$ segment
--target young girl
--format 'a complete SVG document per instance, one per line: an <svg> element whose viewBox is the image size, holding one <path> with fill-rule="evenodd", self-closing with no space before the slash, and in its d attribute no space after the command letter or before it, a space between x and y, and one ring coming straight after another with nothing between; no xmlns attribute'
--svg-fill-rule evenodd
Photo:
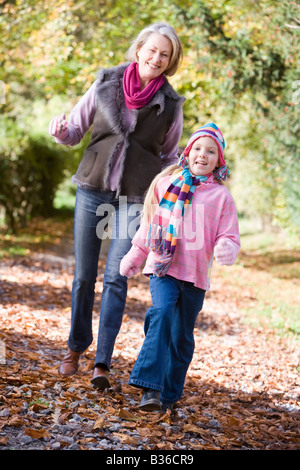
<svg viewBox="0 0 300 470"><path fill-rule="evenodd" d="M232 265L236 260L240 246L237 212L233 198L222 181L227 179L229 173L224 159L225 141L219 128L212 122L198 129L191 137L181 157L178 165L172 165L157 176L150 187L145 200L144 211L141 225L132 242L132 247L121 263L120 272L123 276L130 277L138 273L140 267L147 258L143 273L150 276L150 287L153 305L148 310L145 319L145 339L129 380L129 384L144 389L139 409L147 411L172 408L182 395L186 374L194 353L194 325L203 304L205 293L209 288L209 278L213 257L222 265Z"/></svg>

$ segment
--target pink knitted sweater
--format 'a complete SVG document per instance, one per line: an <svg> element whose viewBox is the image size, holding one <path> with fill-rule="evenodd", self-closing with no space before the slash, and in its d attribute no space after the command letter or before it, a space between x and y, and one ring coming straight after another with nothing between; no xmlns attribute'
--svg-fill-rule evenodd
<svg viewBox="0 0 300 470"><path fill-rule="evenodd" d="M196 286L207 291L210 287L210 275L213 259L215 245L223 238L229 240L234 249L237 257L240 246L240 241L237 212L233 198L225 185L220 185L212 175L207 181L196 187L191 206L186 210L182 223L182 229L177 241L176 250L172 264L167 274L181 280L192 282ZM143 222L133 239L132 243L139 252L142 258L147 259L142 273L146 275L152 274L151 264L158 255L145 246L148 230L148 226ZM166 176L160 180L156 187L156 195L159 201L163 196L170 183L170 177Z"/></svg>

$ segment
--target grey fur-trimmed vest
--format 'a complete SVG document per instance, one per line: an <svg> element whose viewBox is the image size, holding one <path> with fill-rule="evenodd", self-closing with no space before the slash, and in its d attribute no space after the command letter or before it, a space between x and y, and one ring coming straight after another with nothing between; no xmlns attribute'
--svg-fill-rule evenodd
<svg viewBox="0 0 300 470"><path fill-rule="evenodd" d="M96 110L93 125L91 140L85 151L76 173L73 177L73 182L84 188L96 191L101 191L109 189L107 185L116 153L122 145L124 149L121 165L121 169L116 196L127 196L129 202L143 202L145 193L154 177L161 171L161 158L160 151L166 135L179 110L185 98L178 95L167 80L145 107L133 111L134 115L133 124L129 130L124 129L124 109L123 74L129 62L109 69L100 69L98 76L96 95Z"/></svg>

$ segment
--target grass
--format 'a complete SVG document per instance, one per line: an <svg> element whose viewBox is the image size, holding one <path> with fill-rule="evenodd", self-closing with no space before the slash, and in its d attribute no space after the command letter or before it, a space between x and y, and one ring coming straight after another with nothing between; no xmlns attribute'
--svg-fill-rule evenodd
<svg viewBox="0 0 300 470"><path fill-rule="evenodd" d="M289 305L283 302L279 302L278 306L274 305L268 305L263 301L258 304L257 312L258 324L266 324L268 327L278 331L281 334L288 336L291 334L300 338L299 308L294 306ZM252 317L252 311L248 310L248 315Z"/></svg>
<svg viewBox="0 0 300 470"><path fill-rule="evenodd" d="M241 249L237 263L228 270L220 270L220 275L229 282L239 301L239 305L244 314L244 321L255 326L266 327L277 334L285 338L293 338L300 345L300 246L291 247L290 240L281 232L267 232L262 230L258 223L251 221L240 221L241 242Z"/></svg>

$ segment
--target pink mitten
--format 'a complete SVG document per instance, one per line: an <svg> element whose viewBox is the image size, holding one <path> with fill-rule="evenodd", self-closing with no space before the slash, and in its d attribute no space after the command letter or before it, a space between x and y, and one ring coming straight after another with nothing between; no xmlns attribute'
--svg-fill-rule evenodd
<svg viewBox="0 0 300 470"><path fill-rule="evenodd" d="M68 136L68 127L69 123L65 120L65 115L64 113L59 116L53 118L50 123L49 128L49 134L62 140Z"/></svg>
<svg viewBox="0 0 300 470"><path fill-rule="evenodd" d="M216 245L214 251L215 257L217 261L220 265L232 265L235 263L239 250L239 246L231 240L227 238L221 238Z"/></svg>
<svg viewBox="0 0 300 470"><path fill-rule="evenodd" d="M135 246L132 246L132 247L128 253L124 256L120 264L120 274L129 278L133 276L139 272L140 268L146 257L146 255L142 250Z"/></svg>

